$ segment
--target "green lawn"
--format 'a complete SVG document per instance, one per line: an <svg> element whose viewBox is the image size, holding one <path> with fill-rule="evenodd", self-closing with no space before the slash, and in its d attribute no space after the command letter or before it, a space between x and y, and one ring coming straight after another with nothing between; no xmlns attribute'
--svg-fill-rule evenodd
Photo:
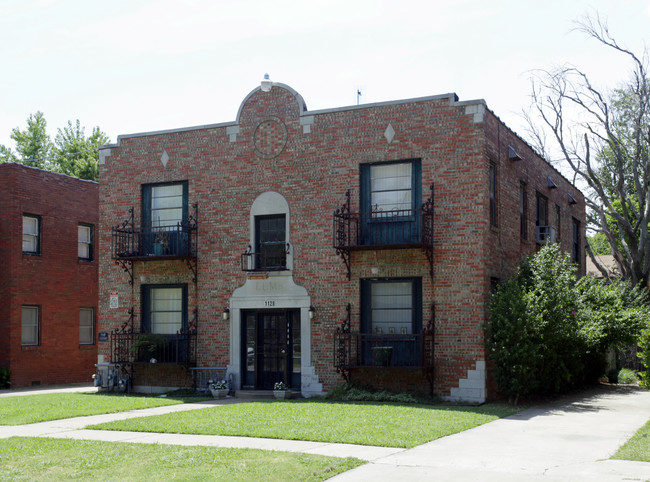
<svg viewBox="0 0 650 482"><path fill-rule="evenodd" d="M228 405L194 411L139 418L96 425L88 428L112 430L240 436L360 444L365 445L410 448L441 437L466 430L516 412L514 408L506 405L492 404L475 407L461 407L360 402L337 402L313 400L269 401Z"/></svg>
<svg viewBox="0 0 650 482"><path fill-rule="evenodd" d="M363 464L359 459L345 459L313 455L245 449L223 449L219 448L117 443L58 439L24 438L14 437L0 440L0 480L26 480L33 481L68 480L114 481L130 480L242 480L285 481L289 480L320 481Z"/></svg>
<svg viewBox="0 0 650 482"><path fill-rule="evenodd" d="M122 394L73 393L56 393L39 395L0 397L0 425L19 425L81 416L120 412L138 409L177 404L200 400L200 398L168 398L136 396L129 396Z"/></svg>
<svg viewBox="0 0 650 482"><path fill-rule="evenodd" d="M629 440L624 444L612 458L617 459L638 461L645 462L650 462L650 420Z"/></svg>

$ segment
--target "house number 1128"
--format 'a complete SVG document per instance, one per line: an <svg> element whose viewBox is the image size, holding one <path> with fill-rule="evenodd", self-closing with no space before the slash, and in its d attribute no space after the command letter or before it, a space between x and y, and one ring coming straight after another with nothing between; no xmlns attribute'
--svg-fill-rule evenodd
<svg viewBox="0 0 650 482"><path fill-rule="evenodd" d="M264 306L267 307L274 307L275 305L275 301L271 300L268 300L264 302Z"/></svg>

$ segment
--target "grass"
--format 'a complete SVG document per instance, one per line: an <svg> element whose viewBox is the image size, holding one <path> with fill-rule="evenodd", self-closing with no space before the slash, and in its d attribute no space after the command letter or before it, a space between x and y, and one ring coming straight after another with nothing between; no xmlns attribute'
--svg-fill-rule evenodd
<svg viewBox="0 0 650 482"><path fill-rule="evenodd" d="M155 397L133 396L122 394L75 393L57 393L51 394L5 397L0 398L0 425L19 425L82 416L120 412L138 409L177 404L201 400L201 398L193 397L169 397L165 398Z"/></svg>
<svg viewBox="0 0 650 482"><path fill-rule="evenodd" d="M345 459L313 455L245 449L225 449L209 447L193 447L106 442L12 437L0 440L0 480L21 480L38 481L61 480L120 480L243 480L285 481L290 480L320 481L360 465L362 461L349 458Z"/></svg>
<svg viewBox="0 0 650 482"><path fill-rule="evenodd" d="M337 402L312 400L280 401L233 404L187 412L145 417L96 425L87 428L113 430L259 437L295 440L303 440L394 447L410 448L444 436L466 430L516 412L515 408L505 405L493 404L476 407L463 407L357 402Z"/></svg>
<svg viewBox="0 0 650 482"><path fill-rule="evenodd" d="M646 462L650 462L650 421L648 421L631 439L622 446L612 458L617 459L637 461Z"/></svg>

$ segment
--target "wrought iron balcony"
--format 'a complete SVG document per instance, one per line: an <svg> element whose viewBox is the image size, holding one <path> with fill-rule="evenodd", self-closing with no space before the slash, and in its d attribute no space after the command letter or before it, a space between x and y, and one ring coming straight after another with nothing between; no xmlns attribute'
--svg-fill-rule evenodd
<svg viewBox="0 0 650 482"><path fill-rule="evenodd" d="M183 259L196 258L197 250L197 226L196 205L194 205L194 214L186 220L174 226L146 227L136 227L134 223L133 208L129 209L130 217L121 225L112 227L112 258L118 260L146 260L172 258Z"/></svg>
<svg viewBox="0 0 650 482"><path fill-rule="evenodd" d="M346 194L346 201L341 208L336 210L333 217L333 231L334 247L338 255L342 257L348 270L348 279L350 275L350 251L373 249L419 248L424 250L429 261L431 277L433 274L433 222L434 218L433 205L433 185L431 185L431 194L429 198L420 208L416 209L382 211L372 210L368 212L351 212L350 190Z"/></svg>
<svg viewBox="0 0 650 482"><path fill-rule="evenodd" d="M400 334L387 334L383 335L349 332L336 332L334 343L335 365L338 371L349 370L354 368L377 367L416 368L433 368L433 334L426 332L406 335Z"/></svg>
<svg viewBox="0 0 650 482"><path fill-rule="evenodd" d="M146 363L196 365L197 355L197 334L195 329L173 334L133 333L119 331L111 333L111 359L113 363L123 364Z"/></svg>
<svg viewBox="0 0 650 482"><path fill-rule="evenodd" d="M276 271L287 270L287 257L290 253L290 243L272 245L259 252L253 252L250 244L247 249L241 256L241 267L242 271Z"/></svg>

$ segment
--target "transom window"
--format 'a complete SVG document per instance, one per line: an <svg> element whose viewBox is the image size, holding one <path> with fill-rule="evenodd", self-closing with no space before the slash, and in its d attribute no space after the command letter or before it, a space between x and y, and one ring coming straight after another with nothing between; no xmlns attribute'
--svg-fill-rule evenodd
<svg viewBox="0 0 650 482"><path fill-rule="evenodd" d="M370 166L370 202L373 215L380 217L382 212L393 211L408 210L412 209L412 163L406 163L378 164Z"/></svg>
<svg viewBox="0 0 650 482"><path fill-rule="evenodd" d="M29 215L23 215L23 228L22 251L27 254L40 254L40 217Z"/></svg>

